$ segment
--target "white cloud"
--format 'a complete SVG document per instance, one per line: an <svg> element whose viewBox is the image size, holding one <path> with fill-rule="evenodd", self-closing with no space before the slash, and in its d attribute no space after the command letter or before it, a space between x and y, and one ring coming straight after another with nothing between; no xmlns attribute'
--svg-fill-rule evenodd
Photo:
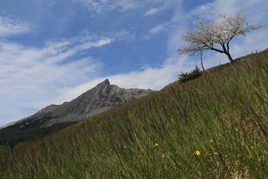
<svg viewBox="0 0 268 179"><path fill-rule="evenodd" d="M41 105L49 105L42 102L57 98L59 90L68 86L74 86L88 80L89 76L92 78L96 77L102 64L94 59L89 57L75 60L71 62L66 62L66 60L73 57L83 51L95 47L100 47L108 44L112 42L112 40L107 38L100 38L99 40L83 41L72 41L52 42L48 43L46 47L42 48L32 48L9 42L0 42L0 93L1 101L0 106L1 110L0 117L0 124L4 124L13 120L17 120L30 114L36 111L42 107Z"/></svg>
<svg viewBox="0 0 268 179"><path fill-rule="evenodd" d="M81 2L87 6L91 9L95 10L97 13L101 13L108 10L108 11L113 10L125 11L126 10L135 8L138 6L138 2L135 0L118 0L114 1L106 0L77 0L75 1Z"/></svg>
<svg viewBox="0 0 268 179"><path fill-rule="evenodd" d="M175 60L177 58L173 56L173 59L169 59L167 63L160 67L156 68L149 67L139 71L132 71L128 73L120 74L98 78L89 81L81 84L77 86L63 89L61 89L60 95L57 99L50 101L45 102L48 103L55 103L59 104L65 101L69 101L80 95L95 86L99 83L105 79L109 79L112 84L115 84L123 88L135 88L148 89L159 90L167 84L173 81L178 77L178 70L184 65L184 71L188 71L188 70L193 68L194 64L184 64L188 57L182 57L179 61Z"/></svg>
<svg viewBox="0 0 268 179"><path fill-rule="evenodd" d="M152 28L151 28L149 32L154 35L157 34L161 33L162 32L167 30L168 26L168 24L160 24L156 26Z"/></svg>
<svg viewBox="0 0 268 179"><path fill-rule="evenodd" d="M148 11L146 11L144 15L147 16L151 16L156 14L162 11L163 10L165 9L163 8L153 8L149 9Z"/></svg>
<svg viewBox="0 0 268 179"><path fill-rule="evenodd" d="M258 0L246 0L248 1L240 0L227 0L229 1L221 0L216 0L212 2L204 4L200 6L191 12L191 15L194 15L202 18L206 18L210 20L217 20L219 16L224 15L233 15L239 12L240 13L245 16L247 16L250 20L255 21L264 21L265 17L268 13L267 9L268 3L268 1Z"/></svg>
<svg viewBox="0 0 268 179"><path fill-rule="evenodd" d="M5 17L1 17L0 15L0 37L4 37L12 35L25 33L30 32L31 29L29 24L24 23L17 20L12 19Z"/></svg>
<svg viewBox="0 0 268 179"><path fill-rule="evenodd" d="M157 5L159 6L159 4L161 8L153 8L148 10L145 14L146 15L152 15L157 13L165 9L166 8L172 6L170 5L176 3L176 1L172 0L125 0L113 0L115 1L109 0L73 0L73 1L82 3L83 4L87 6L90 10L94 10L95 12L100 13L115 10L120 11L124 11L141 7L145 7Z"/></svg>

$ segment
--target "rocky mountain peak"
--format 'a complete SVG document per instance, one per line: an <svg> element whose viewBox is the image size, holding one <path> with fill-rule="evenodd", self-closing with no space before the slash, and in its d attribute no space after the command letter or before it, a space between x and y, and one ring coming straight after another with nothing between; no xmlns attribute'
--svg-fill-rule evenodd
<svg viewBox="0 0 268 179"><path fill-rule="evenodd" d="M101 88L110 86L111 85L109 79L106 79L100 83L95 87L97 87Z"/></svg>
<svg viewBox="0 0 268 179"><path fill-rule="evenodd" d="M85 92L75 99L69 102L66 102L60 105L49 105L33 115L8 125L1 129L0 130L0 144L1 142L1 136L10 136L15 143L19 140L25 141L32 140L36 136L42 136L50 132L58 130L69 125L78 121L86 119L90 117L106 111L110 109L127 103L138 98L140 98L149 94L153 91L152 90L136 89L125 89L109 83L111 82L107 79L106 79L100 83L93 88ZM15 132L17 135L14 139L13 135Z"/></svg>
<svg viewBox="0 0 268 179"><path fill-rule="evenodd" d="M114 107L125 104L133 100L147 95L152 92L152 90L136 89L124 89L110 83L109 79L105 79L105 80L98 84L93 88L85 92L75 99L69 102L66 102L61 105L50 105L44 108L35 114L29 117L19 121L16 124L20 126L24 129L35 126L36 127L49 127L57 124L69 122L73 122L81 120L108 110Z"/></svg>
<svg viewBox="0 0 268 179"><path fill-rule="evenodd" d="M92 96L93 94L90 93L94 93L95 96L97 96L97 94L104 94L110 91L111 87L115 85L111 85L110 81L108 80L110 79L106 79L100 83L96 85L96 87L90 90L87 90L89 91L84 94L88 94L87 93Z"/></svg>

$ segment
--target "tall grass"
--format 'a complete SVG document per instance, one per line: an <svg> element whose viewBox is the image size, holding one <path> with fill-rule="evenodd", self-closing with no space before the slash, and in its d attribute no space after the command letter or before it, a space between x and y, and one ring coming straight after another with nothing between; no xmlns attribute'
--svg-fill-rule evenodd
<svg viewBox="0 0 268 179"><path fill-rule="evenodd" d="M198 79L183 84L176 82L157 92L116 109L114 109L67 128L57 133L25 147L18 148L12 155L2 160L3 166L0 170L0 177L4 179L14 178L19 179L52 179L62 178L66 179L83 178L87 179L100 178L118 179L123 178L213 178L258 178L262 179L268 176L268 89L268 51L258 54L248 56L236 63L222 66L208 70Z"/></svg>

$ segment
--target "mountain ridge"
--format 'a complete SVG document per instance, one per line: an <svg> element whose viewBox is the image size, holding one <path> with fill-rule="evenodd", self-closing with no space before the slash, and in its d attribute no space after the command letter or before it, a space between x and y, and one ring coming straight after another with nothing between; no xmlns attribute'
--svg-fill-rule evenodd
<svg viewBox="0 0 268 179"><path fill-rule="evenodd" d="M131 101L150 94L153 91L149 89L135 89L137 88L127 89L121 88L116 85L111 84L109 80L106 79L100 83L93 88L87 91L71 101L62 103L61 105L57 105L53 104L46 107L42 109L36 113L4 127L0 129L0 136L9 136L9 133L20 135L24 136L29 134L33 131L38 134L38 130L47 130L56 126L63 126L65 127L71 124L106 111L110 109L127 103ZM11 143L16 143L19 141L24 141L24 139L19 139Z"/></svg>

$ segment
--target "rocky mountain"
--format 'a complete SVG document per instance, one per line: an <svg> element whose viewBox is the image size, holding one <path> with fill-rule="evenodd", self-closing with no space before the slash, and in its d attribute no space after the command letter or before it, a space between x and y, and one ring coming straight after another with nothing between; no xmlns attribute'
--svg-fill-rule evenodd
<svg viewBox="0 0 268 179"><path fill-rule="evenodd" d="M120 105L125 104L133 100L147 95L152 92L152 90L136 89L124 89L119 87L115 85L111 85L108 79L106 79L95 87L89 90L75 99L69 102L66 102L60 105L51 105L43 109L29 117L16 122L4 128L0 129L0 143L11 143L9 142L16 143L22 141L27 141L32 139L36 137L42 136L67 126L73 123L87 118L103 112Z"/></svg>

